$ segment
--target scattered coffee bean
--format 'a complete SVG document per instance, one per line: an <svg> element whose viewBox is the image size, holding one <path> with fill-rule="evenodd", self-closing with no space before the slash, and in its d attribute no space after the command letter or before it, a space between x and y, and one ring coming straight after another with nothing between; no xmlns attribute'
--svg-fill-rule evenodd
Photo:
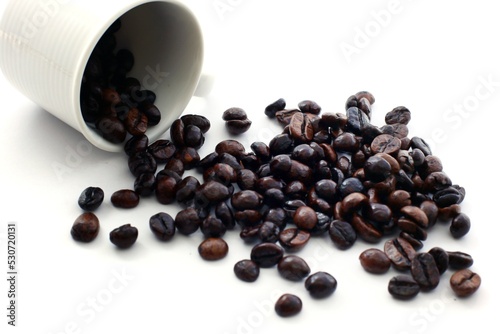
<svg viewBox="0 0 500 334"><path fill-rule="evenodd" d="M122 189L124 190L119 190L113 193L111 197L111 203L116 207L121 208L125 208L127 209L136 207L139 203L140 199L136 192L135 191L127 189Z"/></svg>
<svg viewBox="0 0 500 334"><path fill-rule="evenodd" d="M99 221L96 215L90 212L86 212L79 215L74 222L71 229L71 234L74 240L87 243L93 241L97 236L99 231L100 225Z"/></svg>
<svg viewBox="0 0 500 334"><path fill-rule="evenodd" d="M462 297L468 297L475 293L479 288L481 284L481 279L479 275L475 273L468 269L463 269L456 272L451 276L450 280L450 284L452 289L457 296Z"/></svg>
<svg viewBox="0 0 500 334"><path fill-rule="evenodd" d="M274 266L278 264L278 262L283 258L284 249L273 243L261 243L255 246L254 246L251 252L251 260L258 264L261 268L269 268Z"/></svg>
<svg viewBox="0 0 500 334"><path fill-rule="evenodd" d="M228 246L226 242L221 238L208 238L202 242L198 247L198 251L201 257L205 260L210 261L214 261L219 260L223 258L227 255L228 251Z"/></svg>
<svg viewBox="0 0 500 334"><path fill-rule="evenodd" d="M129 224L125 224L115 229L110 232L110 241L119 248L123 249L131 247L136 241L138 236L138 228L134 227Z"/></svg>
<svg viewBox="0 0 500 334"><path fill-rule="evenodd" d="M337 281L333 276L328 273L324 272L318 272L311 275L306 279L305 283L305 287L313 298L325 298L333 294L337 287Z"/></svg>
<svg viewBox="0 0 500 334"><path fill-rule="evenodd" d="M406 300L410 299L416 296L420 291L420 286L411 276L407 275L399 275L394 277L389 281L388 290L391 295L397 299Z"/></svg>
<svg viewBox="0 0 500 334"><path fill-rule="evenodd" d="M238 262L237 262L234 267L233 269L236 276L236 277L245 282L255 282L259 276L260 272L260 269L256 262L255 262L251 260L242 260Z"/></svg>
<svg viewBox="0 0 500 334"><path fill-rule="evenodd" d="M391 266L391 262L388 256L382 251L374 248L370 248L362 252L359 257L360 262L363 268L368 272L377 274L381 274L385 273L389 270Z"/></svg>
<svg viewBox="0 0 500 334"><path fill-rule="evenodd" d="M471 225L469 217L463 213L461 213L456 216L453 219L450 226L450 232L453 237L457 239L462 237L464 236L469 232Z"/></svg>
<svg viewBox="0 0 500 334"><path fill-rule="evenodd" d="M466 269L472 266L474 261L470 254L458 251L448 251L449 265L451 269L459 270Z"/></svg>
<svg viewBox="0 0 500 334"><path fill-rule="evenodd" d="M78 204L83 210L88 211L95 211L102 203L104 199L104 193L102 189L98 187L87 187L80 195L78 200Z"/></svg>
<svg viewBox="0 0 500 334"><path fill-rule="evenodd" d="M297 315L302 309L302 302L300 298L295 295L289 294L284 294L276 301L275 306L275 311L279 316L284 317L289 317Z"/></svg>
<svg viewBox="0 0 500 334"><path fill-rule="evenodd" d="M421 253L416 255L413 259L411 263L411 272L412 276L416 282L420 285L422 291L428 291L436 288L439 283L440 273L432 255L428 253Z"/></svg>
<svg viewBox="0 0 500 334"><path fill-rule="evenodd" d="M149 225L151 230L154 234L159 240L166 241L170 240L174 237L175 233L175 223L173 218L169 214L161 212L152 216L149 221Z"/></svg>
<svg viewBox="0 0 500 334"><path fill-rule="evenodd" d="M284 257L279 261L278 266L278 271L281 276L286 279L292 281L300 281L307 277L310 273L310 269L306 262L302 258L295 255L289 255Z"/></svg>

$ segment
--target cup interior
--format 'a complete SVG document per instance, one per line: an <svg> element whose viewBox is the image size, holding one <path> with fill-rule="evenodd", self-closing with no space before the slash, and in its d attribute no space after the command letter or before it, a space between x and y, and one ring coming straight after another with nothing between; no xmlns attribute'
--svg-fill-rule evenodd
<svg viewBox="0 0 500 334"><path fill-rule="evenodd" d="M116 33L117 43L117 50L125 48L131 51L134 55L135 61L133 69L128 75L137 78L145 89L153 91L157 97L155 104L161 112L161 119L160 123L149 128L146 134L151 141L161 137L170 126L175 119L179 117L189 102L195 91L200 77L203 59L203 42L201 30L195 17L185 6L175 1L156 1L142 4L127 11L123 14L109 20L109 24L103 28L100 35L95 37L95 42L89 50L79 74L78 97L80 93L81 81L86 64L100 37L115 20L120 18L122 25L120 30ZM104 139L93 129L86 124L81 114L80 100L77 99L75 108L80 111L79 120L83 134L94 145L108 151L119 151L124 146L111 143Z"/></svg>

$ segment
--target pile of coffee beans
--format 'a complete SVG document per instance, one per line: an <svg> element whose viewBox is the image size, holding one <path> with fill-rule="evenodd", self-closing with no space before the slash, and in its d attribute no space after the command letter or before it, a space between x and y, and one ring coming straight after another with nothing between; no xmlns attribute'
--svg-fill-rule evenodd
<svg viewBox="0 0 500 334"><path fill-rule="evenodd" d="M111 196L112 205L122 208L136 207L142 197L155 197L160 204L179 203L183 208L173 217L163 212L155 213L148 222L151 230L159 241L170 241L177 232L187 236L199 230L205 239L197 250L203 259L211 261L222 259L228 254L229 247L222 237L229 231L237 229L242 240L252 246L249 256L237 262L232 269L236 277L245 282L256 282L262 268L276 267L280 276L289 281L300 282L313 298L328 298L337 289L337 281L331 274L321 271L311 274L308 264L296 254L315 237L327 235L338 250L348 250L358 240L373 244L385 243L382 249L371 247L359 256L360 263L367 272L381 275L393 268L401 273L389 280L388 292L397 299L409 299L437 287L444 272L449 269L456 270L450 282L453 291L460 297L472 295L480 285L480 277L468 269L474 262L469 254L435 247L426 252L421 251L429 233L438 221L449 222L450 237L457 239L467 235L471 225L469 217L461 212L460 204L465 198L465 189L454 183L444 171L441 161L421 137L407 137L411 112L405 107L397 107L386 114L385 125L378 127L370 123L375 97L364 91L348 97L344 112L327 113L314 101L306 100L299 103L297 108L286 108L285 99L279 99L265 108L265 114L283 124L283 130L268 143L253 142L249 153L240 142L230 139L219 142L213 152L201 158L197 152L203 145L211 121L200 115L186 115L175 121L170 130L170 140L162 139L150 144L146 134L133 135L124 145L130 171L135 179L134 189L121 189ZM79 241L92 241L97 234L98 222L95 216L85 214L77 219L71 234ZM137 240L137 229L127 224L111 232L110 240L121 249L129 247ZM276 302L276 312L283 317L300 313L303 304L298 296L286 294ZM102 201L103 193L96 187L89 187L80 196L79 205L86 211L94 211ZM236 107L224 112L224 120L246 120L246 113ZM202 177L184 176L185 170L196 169Z"/></svg>
<svg viewBox="0 0 500 334"><path fill-rule="evenodd" d="M157 125L162 118L159 109L155 106L156 96L154 92L142 88L141 82L136 78L127 76L134 66L135 59L131 51L124 49L116 50L117 42L115 35L121 28L121 22L118 18L108 29L100 39L92 53L85 68L81 87L80 102L82 115L87 125L96 130L103 138L112 143L118 144L124 142L129 134L133 136L144 134L149 126Z"/></svg>

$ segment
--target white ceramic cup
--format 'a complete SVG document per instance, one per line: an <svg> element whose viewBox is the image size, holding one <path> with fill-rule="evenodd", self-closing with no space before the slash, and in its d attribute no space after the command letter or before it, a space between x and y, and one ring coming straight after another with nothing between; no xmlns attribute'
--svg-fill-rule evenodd
<svg viewBox="0 0 500 334"><path fill-rule="evenodd" d="M111 143L105 140L84 122L80 107L80 88L85 67L94 48L102 35L116 19L121 18L122 27L116 35L119 48L128 48L135 55L135 65L129 75L139 79L144 88L154 91L157 96L156 104L162 115L161 122L147 131L150 141L160 137L181 114L194 94L200 79L203 60L203 38L197 19L185 5L175 0L122 0L118 1L98 0L11 0L5 9L0 24L0 67L5 77L27 97L43 108L80 132L95 146L107 151L116 152L124 146Z"/></svg>

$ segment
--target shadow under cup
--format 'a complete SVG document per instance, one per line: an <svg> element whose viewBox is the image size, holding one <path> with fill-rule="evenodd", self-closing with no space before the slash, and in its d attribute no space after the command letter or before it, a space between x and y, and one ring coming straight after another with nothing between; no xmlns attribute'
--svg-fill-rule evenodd
<svg viewBox="0 0 500 334"><path fill-rule="evenodd" d="M194 94L200 77L203 59L203 42L200 28L191 13L181 6L167 2L152 2L141 5L130 10L116 19L120 18L122 24L121 28L115 35L117 39L117 49L128 49L133 53L135 60L133 68L127 75L138 79L144 89L153 91L157 97L155 104L161 112L161 119L160 123L149 128L146 133L150 140L154 140L162 135L181 114ZM80 111L79 119L84 136L96 146L108 151L119 151L123 146L108 142L85 123ZM87 61L100 37L97 37L85 56ZM86 61L82 61L83 65L79 72L79 78L83 78ZM102 32L106 32L107 26Z"/></svg>

